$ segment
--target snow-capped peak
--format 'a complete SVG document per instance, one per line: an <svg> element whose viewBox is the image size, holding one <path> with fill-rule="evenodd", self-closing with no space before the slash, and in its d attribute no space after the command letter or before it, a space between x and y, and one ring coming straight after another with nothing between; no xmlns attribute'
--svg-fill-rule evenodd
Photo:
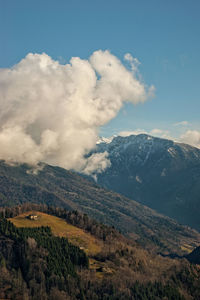
<svg viewBox="0 0 200 300"><path fill-rule="evenodd" d="M117 135L114 135L108 138L104 137L100 137L96 144L106 143L107 144L111 143L112 141L116 136Z"/></svg>

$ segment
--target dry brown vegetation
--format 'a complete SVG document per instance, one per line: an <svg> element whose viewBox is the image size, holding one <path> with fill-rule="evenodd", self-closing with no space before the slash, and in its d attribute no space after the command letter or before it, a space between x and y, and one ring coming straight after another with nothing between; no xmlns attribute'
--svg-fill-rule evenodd
<svg viewBox="0 0 200 300"><path fill-rule="evenodd" d="M29 202L34 202L45 204L50 206L63 207L70 210L79 210L102 223L107 224L116 228L121 232L133 240L137 240L143 247L152 250L153 248L163 253L177 252L181 255L186 249L181 247L186 244L192 247L198 246L200 241L200 234L188 227L182 226L172 219L165 217L146 207L136 202L116 193L106 190L74 173L61 168L44 165L44 167L36 176L30 172L30 167L26 165L10 166L1 161L0 164L0 184L1 188L0 195L0 202L1 206L12 206Z"/></svg>
<svg viewBox="0 0 200 300"><path fill-rule="evenodd" d="M98 277L113 275L118 273L120 268L120 272L126 272L130 276L143 281L155 280L175 265L179 266L179 260L172 260L169 258L156 255L150 254L139 246L135 244L131 246L131 242L127 246L127 240L122 237L120 239L114 239L103 243L103 241L98 239L82 229L67 223L64 219L41 212L37 211L29 211L9 219L16 227L32 227L49 226L55 236L67 237L71 243L83 248L86 253L91 257L90 262L90 268L97 271L96 273ZM31 220L27 218L30 215L36 215L38 216L37 220Z"/></svg>
<svg viewBox="0 0 200 300"><path fill-rule="evenodd" d="M1 212L3 213L16 216L10 219L17 227L30 227L47 226L51 227L53 234L60 237L65 236L72 242L80 247L84 247L89 257L89 269L79 268L77 271L80 277L82 289L87 297L86 299L103 299L100 295L117 295L115 299L138 299L131 296L135 293L134 287L141 296L146 288L146 295L154 295L159 290L168 289L172 295L179 293L183 295L185 299L193 299L197 300L200 293L199 286L199 279L200 271L198 267L192 266L185 258L173 259L155 254L155 252L146 250L137 243L129 240L119 233L114 229L98 223L90 219L85 215L78 212L71 212L61 209L35 205L35 209L30 203L26 205L7 210ZM38 215L37 220L31 220L26 218L29 214ZM183 299L177 296L179 298L165 298L168 299ZM149 298L140 298L143 299L151 299ZM49 215L51 211L53 215ZM99 294L99 298L95 297Z"/></svg>
<svg viewBox="0 0 200 300"><path fill-rule="evenodd" d="M67 237L69 241L73 244L82 248L88 255L93 255L101 251L102 246L103 246L101 241L97 239L89 233L79 228L67 223L65 220L42 212L36 211L29 211L12 218L8 218L15 226L20 227L33 227L48 226L51 228L52 232L55 236L63 237ZM31 220L27 218L30 215L36 215L38 216L37 220Z"/></svg>

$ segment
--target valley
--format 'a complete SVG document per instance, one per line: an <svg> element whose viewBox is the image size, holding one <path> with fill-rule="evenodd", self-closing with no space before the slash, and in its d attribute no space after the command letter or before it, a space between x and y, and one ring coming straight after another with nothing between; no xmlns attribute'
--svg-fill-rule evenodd
<svg viewBox="0 0 200 300"><path fill-rule="evenodd" d="M199 151L187 146L173 144L169 141L162 141L144 136L140 136L138 141L133 143L134 137L123 145L124 141L118 139L108 144L98 144L99 151L108 151L112 164L104 173L98 174L96 183L93 178L57 167L41 163L36 169L26 164L8 165L5 161L0 161L0 271L2 275L0 279L0 298L31 299L68 299L72 300L79 299L141 299L198 300L200 293L200 279L199 257L200 233L191 227L181 224L176 220L148 207L154 199L161 199L153 202L152 206L159 202L164 201L163 209L166 214L165 207L183 217L185 200L178 203L172 200L172 195L176 194L177 186L181 192L181 176L186 176L184 188L189 192L187 176L191 176L190 169L198 173ZM194 188L191 193L191 204L195 198L192 193L199 190ZM195 176L194 184L198 184L198 176ZM168 195L166 191L164 183L168 184ZM140 146L142 140L145 147ZM194 215L194 223L198 219ZM199 207L196 206L196 215ZM169 174L175 174L176 178Z"/></svg>
<svg viewBox="0 0 200 300"><path fill-rule="evenodd" d="M183 249L188 248L193 248L199 245L200 235L197 231L186 226L181 225L174 220L162 215L151 209L145 206L114 192L105 189L73 172L64 169L43 164L41 170L35 175L29 165L22 165L10 166L1 160L0 165L0 184L1 188L0 197L0 204L2 207L7 206L13 206L27 202L37 203L66 208L70 210L78 210L103 223L114 227L131 239L140 243L145 248L166 253L176 252L180 254L184 253Z"/></svg>

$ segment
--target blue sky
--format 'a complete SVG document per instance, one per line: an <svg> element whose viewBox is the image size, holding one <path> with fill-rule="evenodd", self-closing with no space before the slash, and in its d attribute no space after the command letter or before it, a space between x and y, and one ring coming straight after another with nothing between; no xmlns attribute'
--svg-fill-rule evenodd
<svg viewBox="0 0 200 300"><path fill-rule="evenodd" d="M155 86L155 96L146 102L135 106L128 104L124 105L117 117L110 122L101 129L101 134L105 136L116 134L121 131L134 131L139 129L152 133L156 133L155 129L161 130L159 135L164 136L181 137L185 132L189 132L185 138L185 142L190 142L190 133L195 132L195 143L200 146L200 122L199 118L200 104L200 0L194 0L103 0L99 1L93 0L36 0L32 1L26 0L0 0L0 68L7 68L17 63L29 53L46 53L54 59L64 63L68 62L71 57L76 56L86 60L95 50L100 49L104 50L108 49L122 61L125 53L130 53L140 61L139 71L145 84Z"/></svg>

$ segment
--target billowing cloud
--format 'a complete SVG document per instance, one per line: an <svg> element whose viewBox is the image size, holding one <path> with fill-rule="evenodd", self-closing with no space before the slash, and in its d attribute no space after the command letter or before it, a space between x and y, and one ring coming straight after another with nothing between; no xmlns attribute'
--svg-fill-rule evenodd
<svg viewBox="0 0 200 300"><path fill-rule="evenodd" d="M93 172L95 166L99 172L109 165L106 153L101 157L92 157L89 162L85 156L97 144L99 128L116 116L125 101L135 104L145 101L154 88L147 90L142 82L137 78L133 66L132 70L126 69L119 59L107 51L100 50L93 53L88 61L74 56L67 65L63 65L53 59L46 54L29 54L16 65L9 69L0 69L0 158L10 162L24 162L34 165L41 161L79 171L85 170L86 173ZM138 61L127 55L126 59L130 61L132 66Z"/></svg>
<svg viewBox="0 0 200 300"><path fill-rule="evenodd" d="M200 131L194 130L188 130L183 134L181 135L180 140L182 142L189 144L198 148L200 148Z"/></svg>
<svg viewBox="0 0 200 300"><path fill-rule="evenodd" d="M103 171L108 167L110 167L111 164L108 158L108 152L105 152L101 153L95 153L88 157L86 164L83 170L82 171L83 173L88 175L90 174L94 176L96 176L97 173L101 173Z"/></svg>

